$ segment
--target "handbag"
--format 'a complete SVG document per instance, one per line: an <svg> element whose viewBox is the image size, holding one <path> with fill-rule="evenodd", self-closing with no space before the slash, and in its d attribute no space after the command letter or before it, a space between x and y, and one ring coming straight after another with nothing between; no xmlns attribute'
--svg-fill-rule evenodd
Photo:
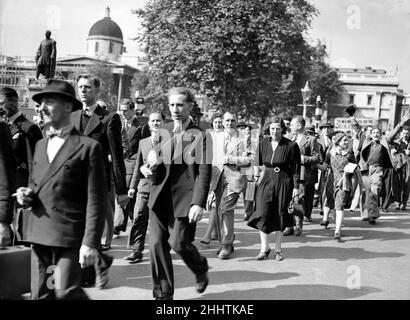
<svg viewBox="0 0 410 320"><path fill-rule="evenodd" d="M246 201L254 201L255 197L256 187L256 182L248 182L246 187L245 198Z"/></svg>

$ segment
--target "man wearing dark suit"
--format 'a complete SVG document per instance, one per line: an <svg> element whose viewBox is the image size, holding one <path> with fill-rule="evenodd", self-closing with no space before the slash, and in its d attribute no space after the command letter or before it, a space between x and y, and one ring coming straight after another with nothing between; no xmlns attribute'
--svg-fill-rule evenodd
<svg viewBox="0 0 410 320"><path fill-rule="evenodd" d="M104 168L109 195L106 199L105 207L107 212L106 225L102 241L102 250L108 250L111 246L114 225L113 221L115 204L114 199L116 194L119 205L123 208L127 207L128 201L126 175L123 153L121 133L121 123L120 116L114 112L111 113L105 110L96 103L96 99L100 88L100 80L94 76L89 74L83 74L78 77L78 92L80 100L83 104L83 109L74 111L71 116L72 122L76 129L83 133L84 135L97 141L101 144L103 151Z"/></svg>
<svg viewBox="0 0 410 320"><path fill-rule="evenodd" d="M13 143L13 150L16 161L16 167L17 171L16 176L16 187L26 187L28 184L29 175L36 143L43 137L39 127L27 119L25 117L18 109L18 97L17 92L13 89L8 87L0 88L0 110L3 110L6 116L8 121ZM25 218L19 214L16 218L18 235L19 239L23 240L25 239L26 227ZM16 213L21 213L18 209Z"/></svg>
<svg viewBox="0 0 410 320"><path fill-rule="evenodd" d="M150 136L150 131L148 125L144 125L139 122L135 114L135 104L129 99L122 99L120 103L120 112L123 119L122 132L124 157L126 172L126 178L127 188L130 188L130 185L134 170L137 154L139 147L139 142L143 139ZM121 231L125 232L127 227L128 217L133 217L133 211L135 203L135 198L130 198L127 206L124 210L116 201L115 205L114 228L114 234L119 235Z"/></svg>
<svg viewBox="0 0 410 320"><path fill-rule="evenodd" d="M297 142L300 150L301 158L301 167L300 180L304 187L303 206L305 218L310 222L312 221L311 216L313 205L315 188L315 184L318 180L317 165L320 160L320 156L318 144L316 138L308 135L305 132L305 119L301 116L297 116L292 119L290 126L293 141ZM301 236L303 225L303 217L295 215L296 225L294 232L296 236ZM293 233L291 228L284 231L284 235L289 235Z"/></svg>
<svg viewBox="0 0 410 320"><path fill-rule="evenodd" d="M410 129L408 121L410 120L410 114L408 113L403 116L401 120L395 127L387 138L388 143L397 143L397 153L402 154L402 158L406 160L404 166L397 171L400 175L403 182L400 193L397 197L400 201L397 206L396 210L406 210L410 192Z"/></svg>
<svg viewBox="0 0 410 320"><path fill-rule="evenodd" d="M136 193L136 201L134 209L134 217L133 224L130 231L128 242L128 247L132 249L131 254L123 258L131 263L136 263L142 260L146 234L148 225L149 216L148 201L150 190L150 185L148 180L144 177L140 171L140 168L147 163L148 154L153 149L160 153L161 147L161 142L160 129L162 126L164 119L160 111L155 111L150 114L148 124L151 131L151 136L147 138L140 140L135 166L128 193L130 198L134 198Z"/></svg>
<svg viewBox="0 0 410 320"><path fill-rule="evenodd" d="M187 88L173 88L168 92L169 106L173 123L166 124L162 130L164 138L161 147L161 156L152 152L152 156L148 155L148 161L140 170L147 179L154 180L150 189L150 194L148 204L150 210L149 225L149 240L151 260L151 269L153 280L153 296L157 299L173 299L174 287L173 267L170 252L171 248L180 256L196 277L196 290L200 293L204 292L208 284L208 266L206 258L201 255L192 243L195 237L196 224L202 217L208 195L211 171L211 165L206 164L205 160L207 147L203 130L192 122L189 115L194 103L194 96Z"/></svg>
<svg viewBox="0 0 410 320"><path fill-rule="evenodd" d="M32 208L29 214L28 242L32 243L31 280L31 299L88 299L81 287L81 269L98 263L100 242L104 221L104 199L107 195L103 166L104 166L102 149L99 143L81 134L71 123L70 118L72 110L81 110L83 104L75 98L75 89L67 81L51 79L41 92L33 96L33 100L41 104L40 109L48 126L47 137L37 143L33 164L33 169L28 188L22 187L17 190L17 201L23 206Z"/></svg>
<svg viewBox="0 0 410 320"><path fill-rule="evenodd" d="M11 240L10 225L13 219L13 203L12 194L15 189L15 160L13 155L12 142L10 131L6 123L0 121L0 199L0 248L11 245L12 241Z"/></svg>

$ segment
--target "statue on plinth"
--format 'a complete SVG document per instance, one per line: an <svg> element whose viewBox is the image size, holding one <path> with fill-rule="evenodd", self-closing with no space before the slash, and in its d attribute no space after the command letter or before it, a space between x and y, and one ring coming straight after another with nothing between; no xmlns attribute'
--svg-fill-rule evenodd
<svg viewBox="0 0 410 320"><path fill-rule="evenodd" d="M56 47L56 41L50 38L51 36L51 31L46 30L45 35L46 39L42 40L37 51L36 58L36 67L37 65L36 79L38 79L41 73L47 79L54 78L56 63L57 50Z"/></svg>

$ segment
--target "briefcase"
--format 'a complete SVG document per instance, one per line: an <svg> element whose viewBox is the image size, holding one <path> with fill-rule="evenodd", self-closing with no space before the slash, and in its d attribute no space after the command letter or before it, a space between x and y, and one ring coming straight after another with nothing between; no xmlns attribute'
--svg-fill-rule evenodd
<svg viewBox="0 0 410 320"><path fill-rule="evenodd" d="M31 249L26 247L18 246L7 247L0 250L0 299L4 299L17 298L23 294L30 292L30 282L31 264L30 260L31 254Z"/></svg>
<svg viewBox="0 0 410 320"><path fill-rule="evenodd" d="M248 182L247 185L245 195L245 200L250 201L254 201L256 188L256 183L254 182Z"/></svg>

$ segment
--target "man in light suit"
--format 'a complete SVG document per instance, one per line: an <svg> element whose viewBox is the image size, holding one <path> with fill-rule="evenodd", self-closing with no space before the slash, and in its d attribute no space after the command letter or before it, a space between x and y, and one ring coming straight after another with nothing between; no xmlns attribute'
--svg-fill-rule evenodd
<svg viewBox="0 0 410 320"><path fill-rule="evenodd" d="M120 102L120 110L123 120L122 133L123 139L124 161L125 163L127 188L130 188L131 179L133 174L139 147L139 142L143 139L150 136L150 131L148 125L145 125L139 122L135 114L135 104L129 99L122 99ZM135 203L135 198L133 197L129 199L128 204L124 210L115 200L114 232L115 235L119 235L121 231L125 232L127 227L128 217L133 218L133 211Z"/></svg>
<svg viewBox="0 0 410 320"><path fill-rule="evenodd" d="M248 151L250 148L250 143L249 139L244 139L244 136L240 136L237 130L237 122L236 115L230 112L225 112L223 120L224 132L218 132L213 135L213 154L212 169L211 190L215 192L217 213L218 218L221 222L221 238L222 247L218 254L219 259L228 259L234 250L233 244L234 240L234 210L240 194L245 186L242 175L247 173L242 168L249 167L252 161L252 157Z"/></svg>
<svg viewBox="0 0 410 320"><path fill-rule="evenodd" d="M31 299L88 299L81 287L81 268L97 265L99 258L99 250L104 221L104 200L107 196L104 172L103 152L99 143L81 134L70 121L71 111L82 109L82 103L75 98L75 90L67 81L51 79L43 90L33 96L33 100L41 104L40 108L47 126L47 137L39 141L36 147L29 187L22 187L17 190L17 202L23 206L30 207L27 241L32 244L31 267ZM50 281L50 270L52 270L55 281Z"/></svg>
<svg viewBox="0 0 410 320"><path fill-rule="evenodd" d="M208 285L208 266L206 258L202 256L192 243L195 238L196 222L202 218L208 194L211 171L211 165L206 164L207 149L205 132L190 119L189 115L194 103L194 96L189 89L178 87L170 89L168 94L169 106L173 122L164 125L163 134L163 143L161 143L161 155L154 154L151 159L140 170L147 179L151 180L150 194L148 204L150 210L149 219L149 240L151 260L151 269L153 280L153 294L156 299L173 299L174 287L173 267L170 252L171 247L181 257L188 267L195 275L197 292L203 293Z"/></svg>
<svg viewBox="0 0 410 320"><path fill-rule="evenodd" d="M142 261L146 234L148 225L149 216L148 201L150 189L149 181L144 177L140 171L140 168L146 164L149 152L153 149L160 153L161 151L161 141L160 128L162 127L164 120L162 113L158 111L155 111L150 114L148 124L151 131L151 136L139 141L138 154L137 152L134 170L130 184L130 188L128 194L130 198L134 198L136 193L137 195L134 210L134 217L133 224L130 231L128 243L128 247L132 249L131 254L123 258L131 263L136 263Z"/></svg>
<svg viewBox="0 0 410 320"><path fill-rule="evenodd" d="M13 219L13 214L14 202L12 196L12 194L15 189L15 160L13 154L13 149L11 135L10 131L6 123L0 121L0 199L0 248L11 245L12 243L11 238L10 225Z"/></svg>
<svg viewBox="0 0 410 320"><path fill-rule="evenodd" d="M109 195L106 199L106 224L102 242L102 249L106 250L110 249L113 236L114 222L113 222L115 206L114 197L116 196L118 203L122 208L126 208L128 201L126 178L126 171L124 162L121 132L121 123L120 116L114 112L107 111L97 104L96 100L99 92L100 84L100 80L96 77L90 74L82 74L77 78L78 93L80 100L83 104L82 110L73 111L71 118L73 125L86 136L98 141L102 145L105 174L107 186L109 191Z"/></svg>

